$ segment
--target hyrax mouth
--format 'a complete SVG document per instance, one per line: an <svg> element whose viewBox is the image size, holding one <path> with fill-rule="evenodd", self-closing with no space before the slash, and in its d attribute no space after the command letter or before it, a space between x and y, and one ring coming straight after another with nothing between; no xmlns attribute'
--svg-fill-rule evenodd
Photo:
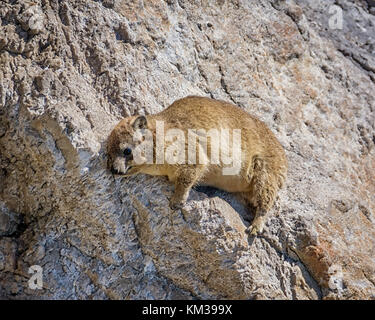
<svg viewBox="0 0 375 320"><path fill-rule="evenodd" d="M120 171L113 167L111 169L111 173L115 175L119 175L123 176L127 174L129 170L133 168L133 166L128 166L130 167L126 168L125 172Z"/></svg>

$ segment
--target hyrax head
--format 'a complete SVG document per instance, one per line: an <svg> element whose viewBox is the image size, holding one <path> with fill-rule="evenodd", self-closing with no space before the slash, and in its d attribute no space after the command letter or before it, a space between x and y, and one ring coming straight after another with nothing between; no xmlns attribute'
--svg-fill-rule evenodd
<svg viewBox="0 0 375 320"><path fill-rule="evenodd" d="M108 160L107 164L108 168L113 174L130 175L134 174L138 172L137 167L140 161L136 161L134 154L137 146L145 139L141 133L143 129L147 129L147 120L145 116L134 116L132 117L128 117L120 121L112 131L109 136L107 144L107 154Z"/></svg>

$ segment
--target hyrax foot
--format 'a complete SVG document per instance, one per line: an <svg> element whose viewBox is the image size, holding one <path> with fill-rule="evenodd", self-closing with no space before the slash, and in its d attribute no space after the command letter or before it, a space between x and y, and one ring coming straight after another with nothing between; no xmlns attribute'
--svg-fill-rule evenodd
<svg viewBox="0 0 375 320"><path fill-rule="evenodd" d="M261 209L257 209L256 215L252 223L246 230L247 233L253 236L255 236L261 234L263 231L264 226L266 217L266 211Z"/></svg>
<svg viewBox="0 0 375 320"><path fill-rule="evenodd" d="M182 208L184 204L184 203L185 202L180 199L178 199L174 197L172 197L169 203L170 208L173 210L178 210Z"/></svg>
<svg viewBox="0 0 375 320"><path fill-rule="evenodd" d="M262 233L263 229L262 227L255 225L251 225L246 229L246 233L247 233L252 236L256 236Z"/></svg>
<svg viewBox="0 0 375 320"><path fill-rule="evenodd" d="M183 203L171 203L170 201L170 208L173 210L178 210L182 208L183 207Z"/></svg>
<svg viewBox="0 0 375 320"><path fill-rule="evenodd" d="M190 190L194 183L195 176L197 173L195 169L192 173L191 170L186 170L180 172L175 184L175 189L174 193L171 198L170 203L170 208L174 210L182 208L186 202L189 194Z"/></svg>

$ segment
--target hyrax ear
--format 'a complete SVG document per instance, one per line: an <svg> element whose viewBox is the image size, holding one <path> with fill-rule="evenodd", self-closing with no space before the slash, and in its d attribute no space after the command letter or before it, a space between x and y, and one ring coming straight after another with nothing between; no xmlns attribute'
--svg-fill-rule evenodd
<svg viewBox="0 0 375 320"><path fill-rule="evenodd" d="M132 125L134 130L141 129L146 129L147 127L147 120L145 116L138 116L134 121Z"/></svg>

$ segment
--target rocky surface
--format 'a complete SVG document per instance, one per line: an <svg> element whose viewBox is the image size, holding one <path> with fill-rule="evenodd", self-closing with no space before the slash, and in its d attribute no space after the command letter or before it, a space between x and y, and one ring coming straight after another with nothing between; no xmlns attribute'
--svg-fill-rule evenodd
<svg viewBox="0 0 375 320"><path fill-rule="evenodd" d="M258 1L220 0L203 2L178 0L156 1L133 1L117 0L60 2L56 0L8 1L0 3L0 296L6 299L188 299L200 298L259 299L375 299L375 192L374 9L369 1L297 1ZM183 211L170 212L168 204L173 188L165 179L141 175L130 178L113 178L105 169L105 139L120 117L141 113L146 114L158 112L175 100L190 94L209 96L234 102L266 122L285 148L289 162L287 185L282 191L263 235L250 240L243 232L253 216L231 194L208 188L196 188ZM343 29L329 29L330 8L334 3L343 9ZM28 284L32 264L43 267L43 288L31 289Z"/></svg>

